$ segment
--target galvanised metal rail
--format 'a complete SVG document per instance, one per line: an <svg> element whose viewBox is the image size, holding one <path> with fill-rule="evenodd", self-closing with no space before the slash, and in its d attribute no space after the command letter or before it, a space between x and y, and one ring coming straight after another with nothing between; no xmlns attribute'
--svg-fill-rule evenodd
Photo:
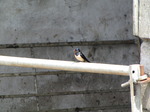
<svg viewBox="0 0 150 112"><path fill-rule="evenodd" d="M4 56L0 56L0 65L14 66L23 67L39 68L46 69L58 70L71 71L81 72L98 73L106 74L123 75L128 76L129 74L129 66L119 65L108 64L92 63L85 63L81 62L65 61L56 60L42 59L29 58L19 57Z"/></svg>
<svg viewBox="0 0 150 112"><path fill-rule="evenodd" d="M107 74L118 75L129 76L130 78L130 79L127 84L126 82L123 86L130 85L130 92L131 100L132 112L142 112L143 110L142 111L141 91L141 87L138 81L147 79L147 77L148 76L144 75L144 67L139 65L140 64L126 66L124 65L105 64L97 63L86 63L82 62L64 61L57 60L43 59L27 58L21 57L2 56L0 56L0 65L15 66L21 67L40 68L44 69L61 70L68 71L81 72L96 73ZM134 84L134 83L136 83L136 94L134 90L135 89Z"/></svg>

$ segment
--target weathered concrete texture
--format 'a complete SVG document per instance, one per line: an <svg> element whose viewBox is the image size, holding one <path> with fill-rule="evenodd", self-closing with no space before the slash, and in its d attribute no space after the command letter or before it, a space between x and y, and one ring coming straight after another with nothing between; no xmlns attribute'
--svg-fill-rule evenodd
<svg viewBox="0 0 150 112"><path fill-rule="evenodd" d="M0 99L0 111L3 112L25 112L32 111L36 110L36 101L35 97L30 97L32 98L14 98Z"/></svg>
<svg viewBox="0 0 150 112"><path fill-rule="evenodd" d="M138 20L139 24L139 37L142 38L149 38L150 40L150 18L149 20L150 16L150 9L149 4L150 6L150 1L148 0L141 0L139 3L139 22Z"/></svg>
<svg viewBox="0 0 150 112"><path fill-rule="evenodd" d="M71 41L80 41L101 40L120 40L133 39L132 32L132 0L91 0L45 0L15 0L11 1L7 0L0 0L0 11L1 9L0 16L0 29L1 39L0 44L24 43L50 42Z"/></svg>
<svg viewBox="0 0 150 112"><path fill-rule="evenodd" d="M72 94L72 92L80 93L84 93L82 91L90 91L94 93L95 92L102 91L107 92L112 91L116 92L117 91L128 91L128 88L126 88L122 89L120 85L129 79L128 78L128 77L119 76L105 75L95 74L79 73L76 73L72 74L55 75L43 76L38 76L37 79L38 93L41 94L48 94L52 92L64 92L70 94ZM47 85L49 86L44 86Z"/></svg>
<svg viewBox="0 0 150 112"><path fill-rule="evenodd" d="M147 40L143 41L143 42L141 46L141 61L140 59L141 64L146 65L144 67L146 68L144 68L146 72L150 72L150 68L149 64L150 66L150 61L148 61L150 58L150 40Z"/></svg>
<svg viewBox="0 0 150 112"><path fill-rule="evenodd" d="M27 57L32 58L32 57L36 58L47 59L61 60L70 61L77 61L74 56L73 51L76 47L80 48L85 55L91 62L98 63L120 64L126 65L139 63L139 50L137 47L137 45L129 44L126 45L112 45L88 46L76 46L56 47L46 47L28 48L18 48L14 49L10 48L4 49L0 49L0 53L1 55L12 56L23 57ZM12 67L5 66L1 66L0 69L0 73L10 73L29 72L35 72L35 69L31 68ZM40 69L36 69L36 71L43 71Z"/></svg>
<svg viewBox="0 0 150 112"><path fill-rule="evenodd" d="M141 92L143 92L143 104L144 110L145 110L150 111L150 83L146 84L143 84L143 88L145 88L142 90L145 90ZM146 111L144 111L144 112L145 112Z"/></svg>
<svg viewBox="0 0 150 112"><path fill-rule="evenodd" d="M149 62L150 56L150 40L146 40L144 41L143 42L141 48L141 61L140 59L141 62L140 63L144 65L145 69L145 72L150 73L150 60ZM148 85L143 85L144 88L143 91L142 90L144 96L143 97L143 102L144 108L149 110L150 112L150 84L146 84ZM150 77L150 74L149 75Z"/></svg>
<svg viewBox="0 0 150 112"><path fill-rule="evenodd" d="M113 106L111 107L118 105L118 106L121 105L129 105L129 101L130 103L129 97L126 97L126 99L124 99L124 96L129 96L129 92L118 92L114 93L110 92L108 93L102 93L98 94L100 93L94 94L78 95L74 95L56 96L39 98L40 108L41 110L58 109L75 108L79 107L78 108L92 107L109 106ZM119 103L117 102L115 101L119 101Z"/></svg>
<svg viewBox="0 0 150 112"><path fill-rule="evenodd" d="M139 63L139 50L137 46L138 45L134 45L130 44L131 45L126 44L128 45L112 45L88 46L82 46L64 47L47 47L37 48L33 48L33 54L35 58L53 59L58 60L73 61L77 61L74 56L73 50L76 48L80 48L85 55L91 62L97 63L101 63L118 64L128 65L131 64L135 64ZM41 69L37 69L38 72Z"/></svg>
<svg viewBox="0 0 150 112"><path fill-rule="evenodd" d="M35 77L31 76L27 76L29 77L0 77L0 95L8 95L23 94L36 93L35 87L34 82L35 84Z"/></svg>
<svg viewBox="0 0 150 112"><path fill-rule="evenodd" d="M92 41L107 40L125 40L134 39L132 32L132 0L20 0L0 0L0 44L29 43L58 42ZM76 73L68 74L70 73L63 74L59 74L43 75L44 76L3 77L0 78L0 96L4 95L8 95L7 98L0 98L0 112L17 112L38 111L38 107L40 111L55 109L59 109L84 108L86 109L82 111L87 111L95 112L94 108L98 108L96 112L108 112L109 110L112 112L125 112L129 111L130 102L129 97L129 88L121 89L120 84L128 80L128 77L97 74ZM139 63L139 56L138 47L134 44L119 44L115 45L109 45L87 46L43 47L28 48L0 49L0 55L18 56L38 58L72 61L76 61L73 55L73 49L77 47L80 48L90 61L98 63L121 64L125 65ZM0 69L0 73L12 73L33 72L37 73L43 71L47 71L49 70L1 66ZM23 94L22 98L10 98L9 95L15 95L17 94ZM36 97L25 97L25 95L34 95ZM78 110L74 110L72 111L79 112ZM106 110L102 110L104 106ZM111 107L114 110L110 110ZM35 95L36 93L40 96Z"/></svg>
<svg viewBox="0 0 150 112"><path fill-rule="evenodd" d="M84 107L90 108L94 106L100 99L102 104L100 106L110 106L114 104L116 106L120 105L120 101L124 106L129 105L130 100L129 99L129 94L127 88L125 92L121 89L120 84L128 80L128 77L105 75L95 74L77 73L72 74L58 74L53 75L37 76L37 94L50 94L52 93L56 96L42 97L37 98L39 105L40 110L59 109L73 108L80 107ZM109 45L91 46L61 47L44 47L40 48L22 49L1 49L1 54L5 55L22 56L49 59L54 59L70 61L76 61L73 54L73 49L77 47L81 48L84 53L89 59L90 61L117 64L129 64L138 63L139 59L138 48L134 45ZM34 87L35 81L35 77L29 76L27 77L21 77L1 78L1 86L0 86L2 90L1 94L3 95L36 93L35 86ZM102 90L102 92L96 93L101 96L94 95L96 90ZM55 92L60 92L63 94L69 94L67 95L55 95ZM46 70L36 69L36 72L44 71ZM109 97L113 97L114 94L113 102L112 103ZM89 90L92 90L91 95L87 94ZM33 72L32 70L26 71L25 72ZM8 73L9 73L9 68L8 71L2 71ZM3 107L4 110L8 107ZM110 95L109 91L112 91ZM105 98L102 101L101 98ZM68 103L65 103L66 99ZM17 70L21 73L22 71ZM37 109L32 109L35 111ZM71 92L77 92L76 93ZM59 94L61 93L56 93Z"/></svg>
<svg viewBox="0 0 150 112"><path fill-rule="evenodd" d="M55 75L43 76L37 76L37 86L38 94L49 94L57 92L62 92L66 93L71 94L73 91L78 93L79 92L91 90L95 91L98 90L113 90L112 94L116 94L114 90L119 90L123 92L116 93L120 95L115 97L117 97L121 96L124 103L122 103L117 99L116 98L115 103L126 105L127 104L129 105L130 100L129 99L129 95L122 91L124 89L121 89L120 84L128 80L128 77L115 76L107 75L92 74L82 73L75 73L73 74L65 74L61 75L59 74ZM73 49L77 47L80 48L89 59L90 61L95 62L109 63L116 64L132 64L139 63L139 54L138 49L136 45L109 45L101 46L103 45L99 46L78 46L71 48L73 47L55 47L49 48L50 47L37 48L33 48L33 51L34 57L39 58L55 59L62 60L76 61L73 54ZM95 97L93 93L90 94L94 96L90 99L84 94L80 95L76 94L74 99L73 95L49 97L40 97L39 100L39 105L41 110L58 109L74 108L79 107L85 107L89 108L97 104L92 103L92 99L96 101L97 97ZM107 103L107 98L109 98L110 94L105 93L104 100L100 100L102 101L106 100L106 105L100 105L103 106L108 106L110 99L109 99ZM36 72L42 71L46 70L36 69ZM97 94L102 94L101 92ZM67 101L66 103L62 101ZM125 94L127 95L123 95L123 93ZM88 104L86 103L84 102L88 102Z"/></svg>
<svg viewBox="0 0 150 112"><path fill-rule="evenodd" d="M106 109L102 109L98 111L87 111L90 112L123 112L123 111L127 112L131 112L131 110L129 109L112 109L104 110ZM83 112L88 112L86 111L80 111Z"/></svg>
<svg viewBox="0 0 150 112"><path fill-rule="evenodd" d="M150 76L150 18L149 20L150 16L150 1L148 0L140 0L138 8L139 9L138 13L139 11L139 19L138 21L139 25L138 29L139 27L139 36L143 41L141 48L141 58L140 63L144 65L145 71L145 72L149 74L149 78ZM142 94L143 92L143 100L144 112L149 112L150 110L150 85L149 83L147 84L142 85L143 87Z"/></svg>

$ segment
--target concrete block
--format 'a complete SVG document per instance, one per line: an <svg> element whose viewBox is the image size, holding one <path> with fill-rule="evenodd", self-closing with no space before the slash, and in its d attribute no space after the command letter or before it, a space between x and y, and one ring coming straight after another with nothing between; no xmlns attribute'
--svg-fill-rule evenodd
<svg viewBox="0 0 150 112"><path fill-rule="evenodd" d="M106 109L108 110L104 109L103 109L95 111L87 111L90 112L111 112L109 111L114 112L131 112L130 108L124 108L122 109ZM83 112L88 112L86 111L80 111Z"/></svg>
<svg viewBox="0 0 150 112"><path fill-rule="evenodd" d="M142 85L142 88L144 91L142 91L144 94L143 94L143 100L142 101L143 101L143 107L145 111L147 110L147 111L150 111L150 94L149 94L150 93L150 83ZM144 87L144 86L146 86ZM144 89L143 88L144 88Z"/></svg>
<svg viewBox="0 0 150 112"><path fill-rule="evenodd" d="M21 112L36 111L37 110L36 99L35 97L30 97L32 98L14 98L0 99L0 111L3 112Z"/></svg>
<svg viewBox="0 0 150 112"><path fill-rule="evenodd" d="M132 34L132 1L130 0L123 1L117 0L106 0L108 1L94 0L90 1L84 0L54 0L56 1L48 0L41 1L36 0L28 1L30 0L21 1L17 0L13 1L5 0L0 0L0 8L1 12L0 17L1 17L0 26L1 39L0 44L24 43L60 42L67 41L74 41L107 40L120 40L133 39L134 37Z"/></svg>
<svg viewBox="0 0 150 112"><path fill-rule="evenodd" d="M8 95L23 94L27 94L36 93L35 86L35 77L31 76L26 76L28 77L0 77L0 95Z"/></svg>
<svg viewBox="0 0 150 112"><path fill-rule="evenodd" d="M140 63L144 65L145 65L144 68L146 72L150 72L150 61L148 61L150 58L150 51L149 53L150 49L150 39L149 41L147 40L143 41L143 42L141 46L141 58Z"/></svg>
<svg viewBox="0 0 150 112"><path fill-rule="evenodd" d="M150 49L150 40L146 40L144 41L143 42L141 48L141 62L139 62L143 65L144 65L145 72L147 73L150 73L150 63L149 58L150 60L150 51L149 53ZM146 84L146 85L147 86L143 85L144 88L142 92L143 92L143 106L146 110L150 111L150 93L149 95L150 91L150 84ZM150 74L149 74L149 78L150 76Z"/></svg>
<svg viewBox="0 0 150 112"><path fill-rule="evenodd" d="M119 107L120 103L122 105L128 105L129 103L129 97L126 96L130 96L129 95L129 93L124 93L121 92L117 93L106 93L96 94L76 95L67 95L47 97L39 97L39 100L40 110L58 109L75 108L81 108L88 107L86 108L94 107L109 106L113 106L111 107L118 105ZM126 97L126 99L123 98L125 95Z"/></svg>
<svg viewBox="0 0 150 112"><path fill-rule="evenodd" d="M145 38L150 39L150 18L149 20L150 16L150 6L149 8L150 1L148 0L141 0L143 1L139 2L139 6L137 7L141 7L139 9L139 21L138 19L139 25L139 37L141 38Z"/></svg>
<svg viewBox="0 0 150 112"><path fill-rule="evenodd" d="M54 93L54 94L58 92L64 92L64 94L70 94L73 92L89 93L87 92L90 91L91 91L91 94L97 91L108 91L106 92L113 91L129 91L128 88L124 88L124 89L121 88L121 84L129 80L129 78L128 77L118 76L106 75L94 74L84 73L62 74L59 75L59 72L58 75L53 75L37 76L37 89L39 94L47 94Z"/></svg>

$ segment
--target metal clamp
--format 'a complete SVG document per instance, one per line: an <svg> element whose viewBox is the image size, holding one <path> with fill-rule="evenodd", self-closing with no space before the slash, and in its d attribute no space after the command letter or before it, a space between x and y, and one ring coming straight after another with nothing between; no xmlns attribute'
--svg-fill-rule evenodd
<svg viewBox="0 0 150 112"><path fill-rule="evenodd" d="M140 71L139 69L140 73L136 73L137 74L141 74L139 75L134 75L135 73L135 71L139 71L138 70L134 70L134 69L130 72L132 72L132 77L133 83L137 84L138 83L143 83L150 82L150 76L149 78L147 74L144 74L144 66L140 65ZM121 87L125 87L130 85L130 80L126 82L122 84L121 83ZM135 67L135 69L136 69L136 68Z"/></svg>
<svg viewBox="0 0 150 112"><path fill-rule="evenodd" d="M146 74L141 76L137 79L135 80L134 81L135 85L137 83L145 83L150 82L150 76L149 78ZM130 80L126 82L121 84L121 87L125 87L130 85Z"/></svg>
<svg viewBox="0 0 150 112"><path fill-rule="evenodd" d="M130 65L129 68L129 72L130 80L120 85L123 87L127 87L126 86L130 85L130 94L131 102L132 112L143 112L142 100L141 89L141 83L143 83L149 81L150 81L150 76L149 78L147 74L144 74L144 66L136 64L137 65Z"/></svg>

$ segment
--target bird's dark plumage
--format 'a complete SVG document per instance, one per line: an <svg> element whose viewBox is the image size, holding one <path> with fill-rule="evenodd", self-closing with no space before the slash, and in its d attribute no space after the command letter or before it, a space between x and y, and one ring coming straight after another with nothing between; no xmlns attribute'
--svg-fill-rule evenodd
<svg viewBox="0 0 150 112"><path fill-rule="evenodd" d="M90 62L84 55L79 48L75 48L77 49L74 49L74 53L75 57L78 61L85 62Z"/></svg>

